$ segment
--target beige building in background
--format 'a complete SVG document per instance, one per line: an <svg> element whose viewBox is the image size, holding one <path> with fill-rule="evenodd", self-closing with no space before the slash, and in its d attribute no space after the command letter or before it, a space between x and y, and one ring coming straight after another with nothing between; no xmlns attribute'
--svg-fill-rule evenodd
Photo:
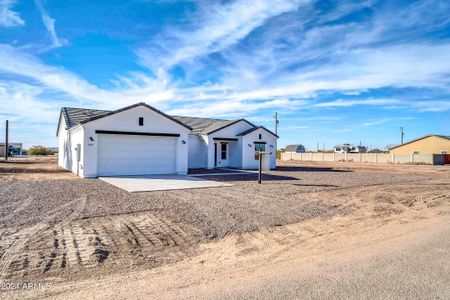
<svg viewBox="0 0 450 300"><path fill-rule="evenodd" d="M410 141L401 145L396 146L389 149L389 153L396 154L450 154L450 136L438 135L429 135Z"/></svg>

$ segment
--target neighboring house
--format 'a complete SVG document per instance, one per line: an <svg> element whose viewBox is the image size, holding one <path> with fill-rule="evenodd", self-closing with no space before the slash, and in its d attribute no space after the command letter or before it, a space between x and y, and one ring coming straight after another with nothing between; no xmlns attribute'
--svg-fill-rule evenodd
<svg viewBox="0 0 450 300"><path fill-rule="evenodd" d="M369 149L368 153L383 153L385 152L377 148L375 148L370 150Z"/></svg>
<svg viewBox="0 0 450 300"><path fill-rule="evenodd" d="M398 154L450 154L450 136L442 135L432 135L430 134L410 141L400 145L398 145L389 149L389 153Z"/></svg>
<svg viewBox="0 0 450 300"><path fill-rule="evenodd" d="M304 153L306 152L306 150L304 146L300 144L294 144L286 146L285 151L285 152L289 152Z"/></svg>
<svg viewBox="0 0 450 300"><path fill-rule="evenodd" d="M350 144L342 144L340 145L336 145L334 148L334 152L339 153L363 153L367 152L367 147L363 146L357 146Z"/></svg>
<svg viewBox="0 0 450 300"><path fill-rule="evenodd" d="M22 154L23 144L21 143L8 143L9 152L9 156L21 155ZM6 148L5 143L0 143L0 157L4 157L5 155L5 150Z"/></svg>
<svg viewBox="0 0 450 300"><path fill-rule="evenodd" d="M204 168L227 167L243 169L257 169L259 165L256 152L261 151L271 152L270 157L271 168L276 168L276 152L278 136L262 126L256 126L244 119L232 120L224 120L192 117L170 116L144 103L139 103L114 111L62 107L60 115L57 133L59 142L58 161L60 166L77 174L82 177L89 177L123 175L166 174L186 174L189 168Z"/></svg>

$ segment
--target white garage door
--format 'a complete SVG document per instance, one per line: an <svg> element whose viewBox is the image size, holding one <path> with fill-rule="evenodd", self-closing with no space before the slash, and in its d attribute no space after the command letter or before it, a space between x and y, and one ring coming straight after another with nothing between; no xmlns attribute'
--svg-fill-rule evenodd
<svg viewBox="0 0 450 300"><path fill-rule="evenodd" d="M133 175L158 174L167 174L176 173L176 144L177 138L173 137L158 137L108 134L99 134L98 149L98 176Z"/></svg>

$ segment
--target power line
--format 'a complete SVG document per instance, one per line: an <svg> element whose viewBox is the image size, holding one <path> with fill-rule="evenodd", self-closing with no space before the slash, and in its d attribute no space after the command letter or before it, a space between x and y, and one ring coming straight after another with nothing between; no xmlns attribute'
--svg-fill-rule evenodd
<svg viewBox="0 0 450 300"><path fill-rule="evenodd" d="M275 134L278 135L278 125L279 123L278 114L276 111L274 115L275 123Z"/></svg>
<svg viewBox="0 0 450 300"><path fill-rule="evenodd" d="M404 138L404 127L400 127L401 137L401 144L403 144Z"/></svg>

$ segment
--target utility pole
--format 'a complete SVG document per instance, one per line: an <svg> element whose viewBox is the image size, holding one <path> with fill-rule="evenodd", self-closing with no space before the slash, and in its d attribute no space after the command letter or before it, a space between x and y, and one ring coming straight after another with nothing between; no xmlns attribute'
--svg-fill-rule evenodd
<svg viewBox="0 0 450 300"><path fill-rule="evenodd" d="M404 134L404 128L402 127L400 127L401 135L401 144L403 144Z"/></svg>
<svg viewBox="0 0 450 300"><path fill-rule="evenodd" d="M278 114L276 111L274 115L275 123L275 134L278 135L278 126L279 122L278 118Z"/></svg>
<svg viewBox="0 0 450 300"><path fill-rule="evenodd" d="M9 122L10 121L6 120L6 124L5 141L5 160L8 160L9 142L8 144L9 132Z"/></svg>

